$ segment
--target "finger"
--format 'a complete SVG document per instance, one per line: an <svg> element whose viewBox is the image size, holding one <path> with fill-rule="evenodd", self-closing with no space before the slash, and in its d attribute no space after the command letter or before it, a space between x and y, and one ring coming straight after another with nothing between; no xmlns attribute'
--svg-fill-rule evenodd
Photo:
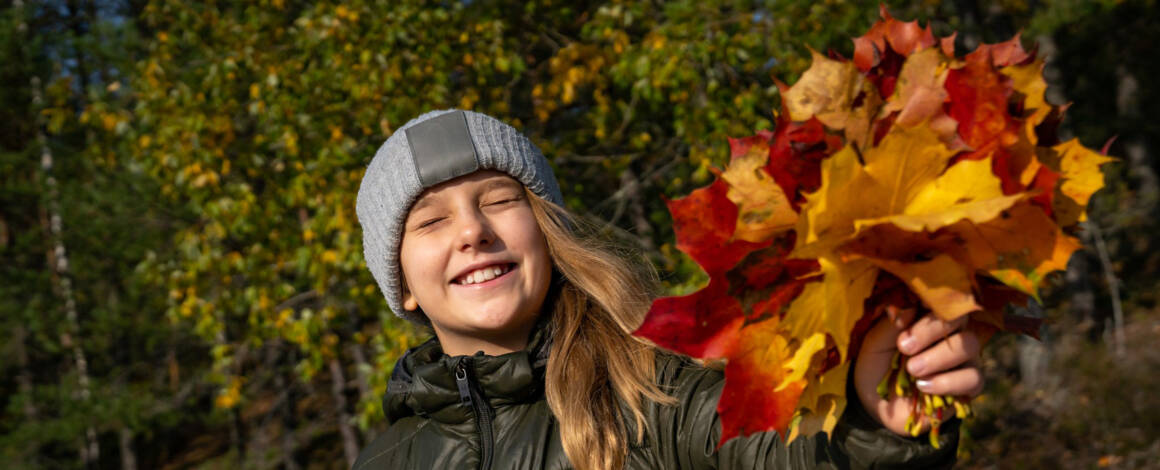
<svg viewBox="0 0 1160 470"><path fill-rule="evenodd" d="M893 307L886 307L887 318L879 319L867 333L863 341L862 350L860 354L870 353L874 354L889 353L893 354L896 350L896 344L898 336L905 328L897 326L896 317L906 314Z"/></svg>
<svg viewBox="0 0 1160 470"><path fill-rule="evenodd" d="M955 333L907 360L906 366L909 373L916 377L924 377L937 374L954 368L978 357L981 346L977 336L972 332L963 330Z"/></svg>
<svg viewBox="0 0 1160 470"><path fill-rule="evenodd" d="M899 330L902 330L909 326L914 320L916 314L916 310L912 308L901 308L891 305L886 307L888 316L894 327Z"/></svg>
<svg viewBox="0 0 1160 470"><path fill-rule="evenodd" d="M917 387L922 391L929 394L963 396L973 397L982 392L984 381L981 371L973 360L967 366L927 378L917 380Z"/></svg>
<svg viewBox="0 0 1160 470"><path fill-rule="evenodd" d="M968 318L966 315L949 322L940 319L933 315L927 315L917 321L911 326L900 334L898 338L898 350L905 354L914 355L922 351L939 340L945 338L965 324Z"/></svg>

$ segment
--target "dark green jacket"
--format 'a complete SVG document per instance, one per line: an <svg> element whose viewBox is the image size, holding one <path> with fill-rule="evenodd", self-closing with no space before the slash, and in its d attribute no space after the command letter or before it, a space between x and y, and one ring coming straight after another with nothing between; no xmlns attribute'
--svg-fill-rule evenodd
<svg viewBox="0 0 1160 470"><path fill-rule="evenodd" d="M572 469L560 444L557 424L543 395L544 374L548 348L541 334L535 334L527 350L498 356L446 356L435 338L408 351L396 364L383 402L389 428L362 451L353 468L357 470L386 469ZM648 405L645 413L652 428L643 445L632 445L627 455L625 469L664 469L945 468L953 464L957 440L957 422L945 425L941 451L930 447L926 439L913 439L897 436L879 425L852 399L829 441L824 434L797 439L787 447L776 432L759 433L729 441L717 450L721 427L715 410L724 382L722 372L702 367L684 357L660 352L657 361L658 384L679 401L677 406Z"/></svg>

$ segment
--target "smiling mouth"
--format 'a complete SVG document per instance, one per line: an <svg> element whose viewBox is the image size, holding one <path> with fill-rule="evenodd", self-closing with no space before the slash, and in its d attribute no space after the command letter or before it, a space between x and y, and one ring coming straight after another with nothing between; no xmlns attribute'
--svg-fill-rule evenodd
<svg viewBox="0 0 1160 470"><path fill-rule="evenodd" d="M488 281L504 275L509 272L515 267L515 263L508 263L489 266L471 271L454 280L452 284L465 285L472 285Z"/></svg>

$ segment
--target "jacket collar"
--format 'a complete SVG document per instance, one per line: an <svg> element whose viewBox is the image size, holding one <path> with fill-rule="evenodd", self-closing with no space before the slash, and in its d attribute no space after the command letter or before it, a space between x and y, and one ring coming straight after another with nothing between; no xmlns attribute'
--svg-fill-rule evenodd
<svg viewBox="0 0 1160 470"><path fill-rule="evenodd" d="M436 337L407 351L398 361L392 373L383 402L383 408L389 424L412 415L428 417L449 424L464 423L472 417L471 407L461 401L455 378L457 368L462 364L493 410L513 404L534 402L543 396L544 375L550 346L550 335L546 328L538 325L524 350L496 356L488 356L481 351L471 356L447 356Z"/></svg>

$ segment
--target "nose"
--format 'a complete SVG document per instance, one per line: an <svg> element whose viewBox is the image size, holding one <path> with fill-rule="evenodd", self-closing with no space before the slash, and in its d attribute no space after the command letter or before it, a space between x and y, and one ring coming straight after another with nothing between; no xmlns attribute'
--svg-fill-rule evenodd
<svg viewBox="0 0 1160 470"><path fill-rule="evenodd" d="M464 251L472 249L478 250L490 246L495 242L496 236L489 220L478 208L466 209L458 218L459 221L457 234L458 238L456 242L459 250Z"/></svg>

